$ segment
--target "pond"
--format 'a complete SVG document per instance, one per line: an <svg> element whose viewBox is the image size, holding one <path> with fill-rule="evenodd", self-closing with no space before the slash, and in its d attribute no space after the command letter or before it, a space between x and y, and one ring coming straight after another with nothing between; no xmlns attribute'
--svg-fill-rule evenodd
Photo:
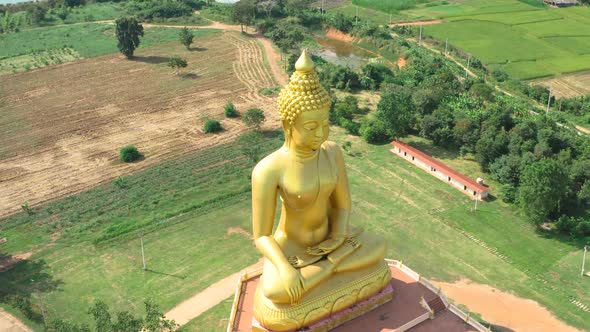
<svg viewBox="0 0 590 332"><path fill-rule="evenodd" d="M323 37L316 40L322 47L319 51L313 52L317 55L323 57L327 62L350 67L356 69L368 64L371 60L375 58L375 55L359 47L353 45L352 43L326 37Z"/></svg>

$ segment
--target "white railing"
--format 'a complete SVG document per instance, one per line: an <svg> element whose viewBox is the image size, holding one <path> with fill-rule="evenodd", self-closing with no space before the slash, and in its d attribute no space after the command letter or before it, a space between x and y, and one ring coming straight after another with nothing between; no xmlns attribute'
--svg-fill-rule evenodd
<svg viewBox="0 0 590 332"><path fill-rule="evenodd" d="M452 313L459 317L468 324L477 329L478 331L483 332L487 332L491 331L491 329L484 326L476 320L470 317L470 315L465 313L455 305L451 304L448 308Z"/></svg>
<svg viewBox="0 0 590 332"><path fill-rule="evenodd" d="M397 328L392 331L397 332L403 332L408 330L429 319L430 318L430 314L431 313L427 312L418 317Z"/></svg>
<svg viewBox="0 0 590 332"><path fill-rule="evenodd" d="M402 261L395 260L391 259L385 259L389 266L395 267L399 269L434 293L438 295L441 299L444 304L451 312L459 317L464 321L471 326L475 328L480 332L488 332L492 329L487 328L464 312L453 304L451 304L449 300L440 287L436 286L427 279L422 277L421 275L414 271L410 268L404 265ZM396 329L395 331L406 331L404 330ZM409 325L408 323L403 326Z"/></svg>

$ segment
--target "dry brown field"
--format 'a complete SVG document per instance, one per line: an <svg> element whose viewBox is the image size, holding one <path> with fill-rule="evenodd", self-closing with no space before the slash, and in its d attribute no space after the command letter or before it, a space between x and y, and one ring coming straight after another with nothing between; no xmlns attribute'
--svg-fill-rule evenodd
<svg viewBox="0 0 590 332"><path fill-rule="evenodd" d="M18 211L25 202L31 206L72 194L169 159L175 158L199 149L230 141L246 130L240 119L226 119L223 115L223 105L231 100L241 112L251 107L263 108L267 117L266 126L276 126L279 122L273 111L277 100L258 94L259 89L277 85L263 59L263 53L256 40L230 31L199 37L193 50L188 51L178 42L137 50L135 59L128 60L117 54L87 59L4 77L0 81L0 218ZM121 147L134 144L145 156L144 161L128 164L118 161L118 152ZM166 64L169 56L178 55L187 59L189 65L178 77ZM221 120L224 131L217 134L205 134L202 130L206 117Z"/></svg>
<svg viewBox="0 0 590 332"><path fill-rule="evenodd" d="M552 88L553 94L559 98L568 98L590 94L590 71L585 71L580 73L565 75L557 77L534 80L530 82L533 85L541 85Z"/></svg>

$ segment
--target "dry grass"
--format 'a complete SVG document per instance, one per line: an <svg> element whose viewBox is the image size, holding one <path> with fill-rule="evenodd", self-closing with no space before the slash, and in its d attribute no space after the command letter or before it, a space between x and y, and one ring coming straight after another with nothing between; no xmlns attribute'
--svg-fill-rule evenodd
<svg viewBox="0 0 590 332"><path fill-rule="evenodd" d="M209 35L197 39L198 48L188 51L177 42L138 50L134 60L126 60L118 54L86 59L15 75L4 76L0 84L0 180L3 184L0 189L0 216L6 216L20 210L20 205L26 202L31 206L75 193L112 179L187 153L231 140L245 129L239 119L223 119L223 105L230 100L241 110L256 106L270 111L275 99L262 96L257 92L262 88L275 85L267 67L263 63L262 51L254 39L243 37L233 31ZM123 164L117 161L119 148L131 144L135 145L147 158L139 163ZM172 55L179 55L187 59L189 66L178 77L165 65ZM203 121L207 117L221 120L224 132L214 135L207 135L202 132ZM273 125L272 112L267 112L267 125Z"/></svg>

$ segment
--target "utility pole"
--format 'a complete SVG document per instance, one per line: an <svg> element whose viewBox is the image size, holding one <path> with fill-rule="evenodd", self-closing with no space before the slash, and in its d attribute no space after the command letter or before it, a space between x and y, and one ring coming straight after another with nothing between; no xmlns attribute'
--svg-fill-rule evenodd
<svg viewBox="0 0 590 332"><path fill-rule="evenodd" d="M421 25L420 25L419 40L418 44L421 45L422 34L422 30L423 26Z"/></svg>
<svg viewBox="0 0 590 332"><path fill-rule="evenodd" d="M471 55L469 55L468 61L466 69L466 79L468 76L469 69L470 63Z"/></svg>
<svg viewBox="0 0 590 332"><path fill-rule="evenodd" d="M552 91L552 90L551 86L549 90L548 103L547 101L546 115L548 114L550 103Z"/></svg>
<svg viewBox="0 0 590 332"><path fill-rule="evenodd" d="M143 232L141 233L140 234L141 251L142 255L143 269L144 271L147 270L146 265L144 251L143 238L144 234Z"/></svg>
<svg viewBox="0 0 590 332"><path fill-rule="evenodd" d="M476 194L475 199L475 206L474 211L477 211L477 207L478 199Z"/></svg>
<svg viewBox="0 0 590 332"><path fill-rule="evenodd" d="M448 38L446 38L445 47L445 55L448 54Z"/></svg>
<svg viewBox="0 0 590 332"><path fill-rule="evenodd" d="M586 254L587 250L587 246L585 244L584 249L584 250L582 266L581 276L584 276L585 266Z"/></svg>

